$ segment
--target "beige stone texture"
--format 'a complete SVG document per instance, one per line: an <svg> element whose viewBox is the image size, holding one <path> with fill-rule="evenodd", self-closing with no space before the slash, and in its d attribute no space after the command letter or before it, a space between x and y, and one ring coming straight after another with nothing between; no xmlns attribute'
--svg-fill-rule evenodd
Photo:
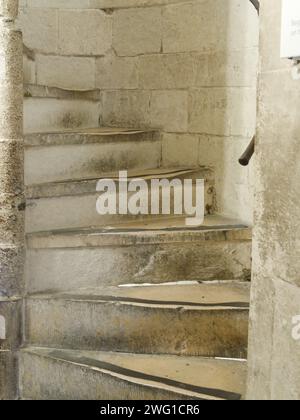
<svg viewBox="0 0 300 420"><path fill-rule="evenodd" d="M36 57L37 75L37 84L52 87L57 87L68 90L91 90L95 88L95 59L91 57L77 57L47 56L39 55Z"/></svg>
<svg viewBox="0 0 300 420"><path fill-rule="evenodd" d="M151 215L151 180L164 177L171 182L175 179L194 179L205 179L205 214L211 214L216 210L213 175L211 171L200 168L179 171L171 168L163 172L161 168L153 169L154 166L158 166L160 162L161 142L147 141L142 147L138 144L144 142L140 139L136 142L130 142L125 146L118 143L111 150L103 148L94 148L90 150L91 154L105 151L108 161L115 159L114 166L124 168L130 164L134 166L134 161L138 167L143 161L143 156L146 156L143 168L128 171L129 180L133 178L143 178L147 181L149 190L148 199L148 215L137 214L116 215L99 215L96 210L96 204L100 194L95 190L99 179L97 167L104 167L106 161L99 161L99 165L95 166L94 173L84 173L98 177L93 179L83 180L76 180L33 185L26 188L27 205L26 210L26 232L35 232L71 228L117 226L121 228L128 223L147 223L155 221L168 223L175 216L174 199L174 190L170 192L171 202L169 215ZM117 152L120 156L131 155L131 162L124 159L118 161ZM120 172L116 171L109 176L117 180ZM77 147L77 153L84 149ZM134 193L129 193L127 197L132 197ZM108 174L106 176L102 175L100 179L107 178ZM162 190L159 197L162 202ZM151 170L146 170L147 166L151 167ZM77 171L73 176L79 176ZM35 178L40 179L38 173ZM111 161L110 168L114 167ZM51 167L47 170L51 173ZM134 147L135 153L131 152ZM117 198L117 206L119 201Z"/></svg>
<svg viewBox="0 0 300 420"><path fill-rule="evenodd" d="M60 99L50 97L35 98L29 97L24 99L24 130L26 133L37 132L42 132L65 129L67 128L94 127L98 127L99 119L100 106L98 102L89 100L76 98Z"/></svg>
<svg viewBox="0 0 300 420"><path fill-rule="evenodd" d="M141 56L139 60L139 87L142 89L182 89L186 88L187 89L194 84L194 58L191 54L187 54L150 54Z"/></svg>
<svg viewBox="0 0 300 420"><path fill-rule="evenodd" d="M245 389L245 382L246 364L240 361L213 360L209 359L159 355L137 355L117 354L101 352L57 350L32 348L25 350L22 354L22 363L23 367L21 373L23 394L26 399L57 400L119 400L120 393L125 400L221 400L225 399L238 400L243 396ZM128 375L121 375L124 368ZM67 383L63 380L68 377ZM185 387L179 386L186 383Z"/></svg>
<svg viewBox="0 0 300 420"><path fill-rule="evenodd" d="M136 9L129 9L116 11L113 16L114 21L113 26L113 46L118 55L123 56L132 56L149 53L158 53L161 51L162 41L162 12L160 8L154 8Z"/></svg>
<svg viewBox="0 0 300 420"><path fill-rule="evenodd" d="M253 206L254 178L255 156L248 167L243 167L238 163L238 159L249 144L249 138L237 137L225 137L202 135L199 138L199 163L209 167L214 168L216 194L217 196L217 205L218 211L222 214L240 219L245 223L249 223L253 217Z"/></svg>
<svg viewBox="0 0 300 420"><path fill-rule="evenodd" d="M118 127L126 126L134 128L150 127L150 106L151 92L140 90L117 90L109 91L109 90L102 93L102 111L101 115L102 119L102 124L105 126L114 126Z"/></svg>
<svg viewBox="0 0 300 420"><path fill-rule="evenodd" d="M65 55L96 56L103 55L111 48L112 40L112 22L111 17L101 10L95 11L97 10L88 11L90 10L59 10L59 53Z"/></svg>
<svg viewBox="0 0 300 420"><path fill-rule="evenodd" d="M253 253L253 279L249 350L248 399L281 400L300 400L299 388L299 340L293 336L293 318L300 315L299 298L299 260L299 184L300 177L298 161L299 151L299 140L297 134L299 130L299 80L294 80L290 60L280 59L280 43L279 30L281 19L281 0L274 1L270 10L268 1L261 1L260 39L260 56L261 66L259 79L258 116L256 155L257 164L256 177L255 223Z"/></svg>
<svg viewBox="0 0 300 420"><path fill-rule="evenodd" d="M251 138L255 134L256 116L256 90L253 88L247 88L243 89L237 88L214 87L209 89L196 89L191 91L189 99L189 108L190 112L189 127L190 132L223 136L242 136Z"/></svg>
<svg viewBox="0 0 300 420"><path fill-rule="evenodd" d="M121 351L130 353L173 354L191 356L246 358L248 323L248 300L249 284L237 283L228 284L205 284L116 288L98 289L82 289L75 293L42 295L27 299L26 310L27 323L26 336L32 345L54 346L58 348L73 348L87 350Z"/></svg>
<svg viewBox="0 0 300 420"><path fill-rule="evenodd" d="M224 230L187 232L179 230L174 232L164 231L159 235L157 231L147 232L143 231L123 232L108 230L96 232L92 230L79 230L70 235L63 231L54 236L50 233L31 235L28 240L29 250L27 256L27 282L30 292L36 292L46 290L68 290L83 287L102 287L114 285L133 283L139 284L150 283L155 284L167 282L194 280L249 280L251 248L250 234L247 229L236 229L232 226L224 235Z"/></svg>
<svg viewBox="0 0 300 420"><path fill-rule="evenodd" d="M164 130L171 132L187 132L188 128L188 93L184 91L169 90L167 91L154 91L151 93L150 112L150 122L151 126L161 128Z"/></svg>
<svg viewBox="0 0 300 420"><path fill-rule="evenodd" d="M197 152L199 145L199 135L181 134L176 134L164 133L162 140L163 141L162 148L162 158L163 166L168 167L173 166L188 165L198 167L199 159Z"/></svg>
<svg viewBox="0 0 300 420"><path fill-rule="evenodd" d="M70 180L97 179L102 175L124 169L141 169L156 168L160 165L161 157L161 146L159 134L151 132L135 132L126 134L121 132L115 134L113 130L104 133L99 129L92 134L84 131L78 133L62 131L48 135L27 135L26 139L25 168L27 185Z"/></svg>
<svg viewBox="0 0 300 420"><path fill-rule="evenodd" d="M18 397L17 385L18 381L17 374L17 355L10 351L4 351L0 350L0 400L16 400Z"/></svg>
<svg viewBox="0 0 300 420"><path fill-rule="evenodd" d="M190 138L199 135L219 136L228 138L241 137L250 142L255 130L255 124L258 28L256 12L249 1L233 0L190 1L182 0L125 0L114 2L107 0L68 1L54 0L50 2L30 0L21 4L23 14L47 23L42 30L38 24L25 29L25 37L34 39L27 44L37 53L35 61L26 62L26 82L45 86L44 96L59 97L66 92L78 92L96 87L101 90L101 107L82 103L82 109L89 109L90 117L71 111L67 122L68 112L60 119L56 112L56 107L61 112L61 106L57 103L51 120L47 120L48 105L35 99L26 100L25 115L25 130L29 131L57 128L93 125L160 128L166 135L174 133L174 141L169 137L164 143L164 163L170 164L194 166L199 154L194 148L197 141ZM228 180L219 198L220 208L224 208L235 218L237 213L233 204L229 209L225 201L228 194L235 197L239 207L238 217L252 224L252 173L245 169L249 178L237 181L238 190L224 173L224 177ZM177 148L179 132L186 141L181 143L180 153ZM32 113L38 116L38 123L33 123ZM231 162L239 156L235 153L230 156ZM53 87L69 90L54 92ZM51 32L51 39L47 40L47 31ZM29 96L33 91L35 85L31 85ZM240 172L235 172L232 177L237 178ZM38 45L42 37L43 49ZM96 66L91 60L96 55ZM49 107L54 106L54 102L49 102ZM29 26L29 19L24 23Z"/></svg>
<svg viewBox="0 0 300 420"><path fill-rule="evenodd" d="M57 10L53 9L39 8L34 9L30 8L24 8L20 10L19 23L23 33L24 44L29 48L35 50L46 53L58 53L58 15Z"/></svg>
<svg viewBox="0 0 300 420"><path fill-rule="evenodd" d="M14 0L0 0L0 16L4 16L5 18L14 19L17 17L18 11L18 1Z"/></svg>
<svg viewBox="0 0 300 420"><path fill-rule="evenodd" d="M24 262L24 222L25 200L23 194L23 172L24 168L23 159L23 113L22 106L23 102L22 41L21 32L16 29L15 21L18 10L18 0L1 0L0 5L0 137L0 234L1 241L0 246L0 307L1 325L0 348L0 400L8 399L12 400L17 398L18 389L16 353L21 343L22 331L21 309L22 303L20 299L24 288L24 278L23 274Z"/></svg>
<svg viewBox="0 0 300 420"><path fill-rule="evenodd" d="M101 89L137 89L139 83L138 60L137 58L127 57L117 57L113 55L109 55L105 57L98 58L96 62L96 86Z"/></svg>

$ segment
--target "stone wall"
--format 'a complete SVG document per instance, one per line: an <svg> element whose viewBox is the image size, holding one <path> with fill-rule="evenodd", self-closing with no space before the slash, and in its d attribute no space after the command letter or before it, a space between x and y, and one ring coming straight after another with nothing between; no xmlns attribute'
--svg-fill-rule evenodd
<svg viewBox="0 0 300 420"><path fill-rule="evenodd" d="M300 282L299 278L300 264L300 228L299 219L300 197L300 168L299 164L300 150L299 134L300 130L299 110L300 106L300 87L299 70L296 78L296 69L292 72L293 61L280 59L281 0L273 0L271 9L269 0L263 0L261 8L261 21L260 28L261 36L260 55L261 67L259 79L259 92L256 184L253 281L252 290L249 360L249 373L248 398L270 400L291 399L300 400L300 342L299 337L300 325Z"/></svg>
<svg viewBox="0 0 300 420"><path fill-rule="evenodd" d="M65 1L21 0L20 7L19 24L23 32L24 48L25 96L24 114L25 124L25 132L63 128L71 128L83 126L98 126L100 111L100 93L96 90L95 79L96 57L106 54L111 49L112 29L111 17L105 11L84 8L89 4L83 1Z"/></svg>
<svg viewBox="0 0 300 420"><path fill-rule="evenodd" d="M163 131L163 166L206 165L213 166L216 170L219 211L225 214L237 217L248 222L252 221L252 169L238 167L237 160L255 133L258 20L256 12L248 0L239 0L50 0L23 0L21 22L24 32L24 43L28 49L26 61L26 79L28 83L25 118L27 130L52 128L56 126L93 125L156 127ZM39 97L38 103L32 96Z"/></svg>

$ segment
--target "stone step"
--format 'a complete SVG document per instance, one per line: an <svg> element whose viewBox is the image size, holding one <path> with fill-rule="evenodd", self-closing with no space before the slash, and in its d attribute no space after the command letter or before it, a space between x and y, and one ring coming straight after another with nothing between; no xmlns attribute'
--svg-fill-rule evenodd
<svg viewBox="0 0 300 420"><path fill-rule="evenodd" d="M21 395L22 399L43 400L188 400L240 400L245 393L246 365L244 361L221 360L192 357L182 357L166 355L139 355L135 354L64 350L44 348L29 348L23 350L21 356Z"/></svg>
<svg viewBox="0 0 300 420"><path fill-rule="evenodd" d="M134 353L186 355L212 357L247 358L249 301L250 288L248 283L227 282L208 284L195 283L191 284L183 284L148 286L135 286L99 289L83 289L76 292L33 295L28 297L26 303L26 341L35 346L47 346L73 349L114 351Z"/></svg>
<svg viewBox="0 0 300 420"><path fill-rule="evenodd" d="M23 104L24 118L24 133L43 132L57 130L62 130L69 129L73 127L94 127L98 126L100 112L99 97L96 92L82 91L71 91L37 85L26 85L24 88L24 100Z"/></svg>
<svg viewBox="0 0 300 420"><path fill-rule="evenodd" d="M131 224L122 228L63 230L36 233L27 235L27 247L26 275L29 292L64 291L85 287L98 287L115 286L128 283L156 283L192 280L249 280L251 267L251 229L232 220L216 216L207 216L204 225L196 228L186 228L184 218L145 224Z"/></svg>
<svg viewBox="0 0 300 420"><path fill-rule="evenodd" d="M170 218L170 215L166 216L159 215L155 216L150 215L99 215L96 210L96 203L100 193L95 191L99 179L85 179L83 180L77 180L33 185L28 187L26 193L27 198L26 227L27 232L34 232L57 229L72 228L97 227L113 225L132 220L143 220L151 218ZM214 212L216 208L213 174L211 170L207 168L173 168L165 169L159 168L150 170L138 171L128 171L128 181L137 178L146 180L148 184L149 194L149 208L151 204L150 190L151 192L151 181L154 179L167 179L170 181L177 179L193 179L205 179L205 202L206 214L210 214ZM108 174L103 178L114 179L119 188L119 172ZM171 215L174 215L174 191L172 188L171 193ZM134 193L129 193L128 198Z"/></svg>
<svg viewBox="0 0 300 420"><path fill-rule="evenodd" d="M45 133L33 133L25 135L25 179L26 185L45 183L73 179L96 178L106 173L120 170L158 168L161 161L161 140L159 132L124 129L104 128L94 128L96 129L69 130Z"/></svg>

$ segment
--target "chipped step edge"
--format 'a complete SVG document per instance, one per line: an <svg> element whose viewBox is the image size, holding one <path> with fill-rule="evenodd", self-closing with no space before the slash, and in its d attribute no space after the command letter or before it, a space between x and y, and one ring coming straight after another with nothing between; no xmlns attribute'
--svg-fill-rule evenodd
<svg viewBox="0 0 300 420"><path fill-rule="evenodd" d="M135 385L152 388L164 391L168 391L172 394L179 396L185 396L192 399L217 400L241 400L244 395L233 392L215 389L205 389L204 387L190 386L193 388L200 388L196 391L193 391L184 389L179 386L172 385L172 382L177 385L176 381L163 378L156 377L136 371L120 367L116 365L105 364L97 366L93 365L92 360L87 358L86 362L64 357L61 356L64 350L60 350L38 347L31 347L22 349L22 353L48 359L53 361L71 365L98 372L104 375L108 375L125 382L129 382ZM218 359L206 358L200 358L204 360L216 360ZM115 371L110 370L109 367L115 367ZM226 359L219 358L218 360L226 361ZM211 392L218 395L210 395L209 392ZM52 355L48 350L53 350ZM128 375L122 372L128 371ZM202 392L198 391L202 388Z"/></svg>

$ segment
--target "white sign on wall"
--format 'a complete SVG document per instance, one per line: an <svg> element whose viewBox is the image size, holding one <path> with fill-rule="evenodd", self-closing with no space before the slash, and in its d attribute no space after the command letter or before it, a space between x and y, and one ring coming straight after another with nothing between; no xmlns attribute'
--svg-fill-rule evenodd
<svg viewBox="0 0 300 420"><path fill-rule="evenodd" d="M282 0L282 17L281 40L281 58L300 58L300 0Z"/></svg>

